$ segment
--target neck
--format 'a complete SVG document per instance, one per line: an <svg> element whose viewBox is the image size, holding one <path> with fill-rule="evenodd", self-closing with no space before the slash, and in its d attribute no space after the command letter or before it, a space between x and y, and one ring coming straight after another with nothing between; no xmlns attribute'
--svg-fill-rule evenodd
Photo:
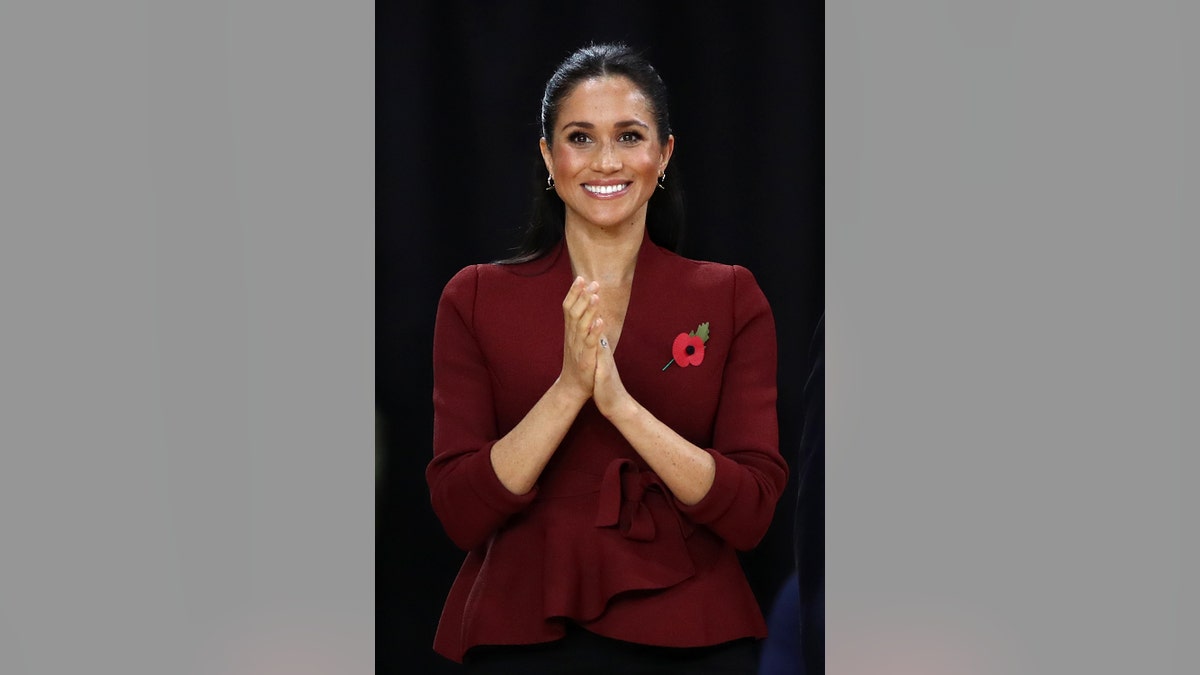
<svg viewBox="0 0 1200 675"><path fill-rule="evenodd" d="M564 234L572 267L573 273L590 281L597 281L603 286L627 285L632 281L634 269L645 232L644 224L620 228L604 229L586 226L574 227L569 222L565 228Z"/></svg>

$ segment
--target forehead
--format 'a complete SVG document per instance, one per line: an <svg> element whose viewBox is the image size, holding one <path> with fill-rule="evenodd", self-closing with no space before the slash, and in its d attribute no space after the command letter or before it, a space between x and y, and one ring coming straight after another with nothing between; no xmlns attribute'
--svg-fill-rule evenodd
<svg viewBox="0 0 1200 675"><path fill-rule="evenodd" d="M560 127L573 121L585 121L597 124L637 118L651 126L653 115L649 101L639 88L626 78L618 76L601 77L582 81L566 96L560 108L558 123Z"/></svg>

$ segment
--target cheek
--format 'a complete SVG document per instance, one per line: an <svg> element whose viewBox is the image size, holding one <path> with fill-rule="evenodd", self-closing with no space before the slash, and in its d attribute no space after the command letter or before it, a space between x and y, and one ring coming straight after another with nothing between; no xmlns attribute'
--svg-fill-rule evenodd
<svg viewBox="0 0 1200 675"><path fill-rule="evenodd" d="M559 154L554 160L554 165L557 172L561 172L565 174L572 174L576 173L583 167L587 165L588 161L585 154L577 151L569 151Z"/></svg>
<svg viewBox="0 0 1200 675"><path fill-rule="evenodd" d="M648 147L643 148L641 154L641 161L645 166L657 167L661 160L661 155L660 148L656 146L652 147L646 146Z"/></svg>
<svg viewBox="0 0 1200 675"><path fill-rule="evenodd" d="M657 175L660 160L657 154L648 154L650 153L640 156L636 164L638 171L642 173L652 173Z"/></svg>

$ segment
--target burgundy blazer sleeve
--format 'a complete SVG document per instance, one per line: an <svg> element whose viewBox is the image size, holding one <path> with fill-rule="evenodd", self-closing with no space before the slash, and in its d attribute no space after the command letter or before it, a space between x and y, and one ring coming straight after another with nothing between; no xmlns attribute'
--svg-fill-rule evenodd
<svg viewBox="0 0 1200 675"><path fill-rule="evenodd" d="M462 549L469 550L481 545L511 516L533 502L537 488L523 495L512 494L499 480L491 464L490 450L499 437L491 378L473 326L478 280L478 265L461 270L447 285L440 300L435 324L433 358L434 392L434 458L425 470L433 508L451 539Z"/></svg>
<svg viewBox="0 0 1200 675"><path fill-rule="evenodd" d="M716 462L713 486L701 501L691 506L676 501L677 507L694 522L705 526L739 550L753 549L765 534L772 519L777 501L787 482L788 468L779 451L777 411L777 351L774 320L765 297L749 270L735 265L733 269L734 299L734 333L723 376L710 453Z"/></svg>

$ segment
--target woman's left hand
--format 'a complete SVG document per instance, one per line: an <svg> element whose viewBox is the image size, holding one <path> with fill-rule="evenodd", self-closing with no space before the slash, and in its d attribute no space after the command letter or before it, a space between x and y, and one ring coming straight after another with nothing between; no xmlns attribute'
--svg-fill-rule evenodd
<svg viewBox="0 0 1200 675"><path fill-rule="evenodd" d="M606 335L601 333L596 365L593 395L593 399L599 411L606 417L611 419L614 415L624 410L631 410L637 404L628 393L624 387L614 360L613 352Z"/></svg>

